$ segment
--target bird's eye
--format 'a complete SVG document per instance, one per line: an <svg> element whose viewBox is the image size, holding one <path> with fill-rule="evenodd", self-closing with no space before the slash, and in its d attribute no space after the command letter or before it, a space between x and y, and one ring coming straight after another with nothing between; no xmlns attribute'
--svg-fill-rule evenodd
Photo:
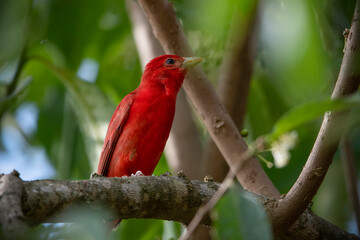
<svg viewBox="0 0 360 240"><path fill-rule="evenodd" d="M173 65L175 62L175 60L171 58L170 58L166 60L166 64L171 65Z"/></svg>

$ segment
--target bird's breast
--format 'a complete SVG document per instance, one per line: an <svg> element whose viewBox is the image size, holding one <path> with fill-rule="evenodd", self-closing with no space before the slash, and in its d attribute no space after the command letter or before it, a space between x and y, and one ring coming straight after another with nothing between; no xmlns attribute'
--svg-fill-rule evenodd
<svg viewBox="0 0 360 240"><path fill-rule="evenodd" d="M115 149L114 156L118 165L116 168L121 169L122 172L127 171L126 175L130 175L140 170L146 175L151 175L157 164L161 156L170 132L175 112L175 100L163 94L148 94L135 98L131 107L128 119Z"/></svg>

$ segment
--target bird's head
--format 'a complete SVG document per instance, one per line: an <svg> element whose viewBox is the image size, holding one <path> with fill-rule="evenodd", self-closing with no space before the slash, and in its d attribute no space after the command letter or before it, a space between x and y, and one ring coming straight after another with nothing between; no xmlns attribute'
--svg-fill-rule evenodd
<svg viewBox="0 0 360 240"><path fill-rule="evenodd" d="M186 58L175 55L163 55L153 59L146 65L144 73L142 78L141 85L163 86L167 93L176 95L181 86L183 82L187 72L194 67L203 60L203 58L193 57Z"/></svg>

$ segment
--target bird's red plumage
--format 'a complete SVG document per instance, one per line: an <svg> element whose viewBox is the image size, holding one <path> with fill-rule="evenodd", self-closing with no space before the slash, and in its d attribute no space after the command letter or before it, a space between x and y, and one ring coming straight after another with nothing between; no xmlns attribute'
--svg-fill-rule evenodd
<svg viewBox="0 0 360 240"><path fill-rule="evenodd" d="M140 170L145 176L152 174L161 156L167 139L169 135L175 112L175 108L176 96L186 75L187 70L182 65L185 59L181 57L173 55L163 55L150 61L146 67L139 87L123 99L118 106L113 115L109 125L100 159L98 170L98 174L109 177L114 177L129 176ZM167 64L167 59L172 59L176 62L172 64Z"/></svg>

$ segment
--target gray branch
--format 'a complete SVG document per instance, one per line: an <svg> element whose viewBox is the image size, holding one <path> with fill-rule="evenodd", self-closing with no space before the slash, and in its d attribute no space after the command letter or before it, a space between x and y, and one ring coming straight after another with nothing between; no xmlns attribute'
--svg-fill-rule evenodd
<svg viewBox="0 0 360 240"><path fill-rule="evenodd" d="M88 180L78 180L74 181L60 180L44 180L24 182L24 194L22 200L22 205L23 211L28 223L32 225L47 222L72 222L72 219L67 219L66 215L58 214L64 211L68 210L75 206L82 205L88 206L90 211L106 219L117 217L124 219L133 218L150 218L177 221L186 224L190 221L200 206L208 201L218 188L219 184L214 182L191 181L184 177L154 176L144 176L140 177L132 177L110 178L99 177ZM204 219L203 224L210 224L209 219Z"/></svg>
<svg viewBox="0 0 360 240"><path fill-rule="evenodd" d="M89 180L77 180L73 181L59 180L22 181L15 172L8 175L3 175L0 179L0 224L5 235L12 240L14 236L18 237L25 233L28 225L35 225L48 222L72 222L77 221L72 215L66 213L80 206L85 206L88 212L96 214L100 219L112 219L120 217L124 219L131 218L148 218L170 220L188 224L196 213L199 207L207 203L219 187L219 183L190 180L181 174L177 177L159 176L108 178L100 177ZM278 237L280 239L318 239L325 236L337 236L337 239L359 239L359 238L340 229L308 211L289 231ZM273 201L261 196L257 196L265 206L270 205ZM202 219L202 224L209 225L210 221L208 216Z"/></svg>

